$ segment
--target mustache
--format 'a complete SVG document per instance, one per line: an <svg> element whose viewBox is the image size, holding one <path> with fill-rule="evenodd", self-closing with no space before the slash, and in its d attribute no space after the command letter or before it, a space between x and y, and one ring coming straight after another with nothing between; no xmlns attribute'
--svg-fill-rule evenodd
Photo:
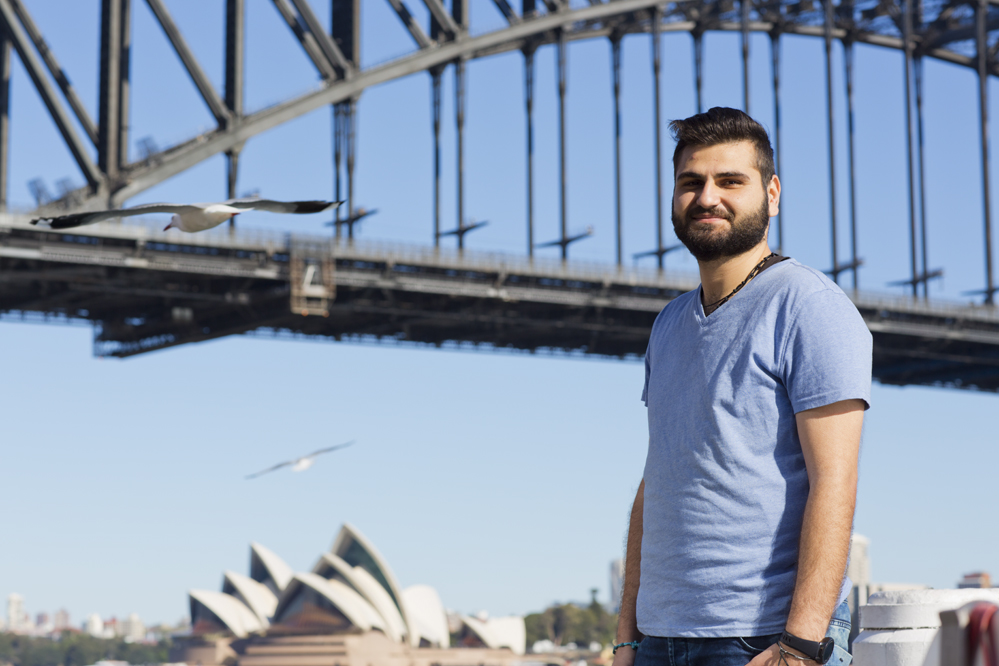
<svg viewBox="0 0 999 666"><path fill-rule="evenodd" d="M732 221L734 218L734 214L727 210L721 207L705 208L694 204L686 213L685 216L688 220L693 220L702 217L715 217Z"/></svg>

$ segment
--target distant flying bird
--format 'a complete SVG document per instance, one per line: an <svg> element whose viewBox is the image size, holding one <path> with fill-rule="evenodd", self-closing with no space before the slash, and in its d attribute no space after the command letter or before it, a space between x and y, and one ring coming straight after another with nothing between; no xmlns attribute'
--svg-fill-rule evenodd
<svg viewBox="0 0 999 666"><path fill-rule="evenodd" d="M350 446L355 442L353 440L346 443L325 448L315 451L305 456L280 463L271 467L245 477L247 479L255 478L262 475L288 466L292 466L292 470L296 472L307 470L314 463L314 459L319 455Z"/></svg>
<svg viewBox="0 0 999 666"><path fill-rule="evenodd" d="M124 209L87 212L33 219L30 224L55 229L69 229L110 219L155 213L172 213L171 221L164 229L176 228L182 231L191 233L207 230L219 225L244 211L257 210L285 214L302 214L315 213L339 206L343 202L315 201L280 201L256 198L245 198L216 203L182 204L162 203L146 204Z"/></svg>

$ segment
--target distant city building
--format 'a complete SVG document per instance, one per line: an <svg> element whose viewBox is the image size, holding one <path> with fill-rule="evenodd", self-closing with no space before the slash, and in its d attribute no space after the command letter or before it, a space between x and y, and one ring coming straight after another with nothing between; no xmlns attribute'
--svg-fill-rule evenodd
<svg viewBox="0 0 999 666"><path fill-rule="evenodd" d="M36 634L45 635L52 633L54 626L47 613L41 612L36 615L35 625L34 630Z"/></svg>
<svg viewBox="0 0 999 666"><path fill-rule="evenodd" d="M83 631L95 637L104 637L104 623L99 614L93 613L88 615L82 626Z"/></svg>
<svg viewBox="0 0 999 666"><path fill-rule="evenodd" d="M63 608L54 613L53 620L53 627L55 631L60 631L71 628L71 620L69 612Z"/></svg>
<svg viewBox="0 0 999 666"><path fill-rule="evenodd" d="M624 560L619 558L611 561L610 566L610 601L609 606L614 613L619 612L621 597L623 589L624 573Z"/></svg>
<svg viewBox="0 0 999 666"><path fill-rule="evenodd" d="M28 630L30 627L29 617L24 609L24 599L20 594L14 593L8 594L7 605L7 630L11 632L22 632Z"/></svg>
<svg viewBox="0 0 999 666"><path fill-rule="evenodd" d="M986 572L975 572L964 575L961 581L959 581L957 586L959 589L970 588L992 588L991 576Z"/></svg>
<svg viewBox="0 0 999 666"><path fill-rule="evenodd" d="M139 642L144 640L146 636L146 627L137 614L133 612L120 624L121 635L126 642Z"/></svg>

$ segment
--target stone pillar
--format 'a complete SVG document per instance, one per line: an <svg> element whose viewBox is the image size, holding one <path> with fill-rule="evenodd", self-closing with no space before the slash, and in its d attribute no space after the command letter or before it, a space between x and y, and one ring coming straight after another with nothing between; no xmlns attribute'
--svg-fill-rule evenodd
<svg viewBox="0 0 999 666"><path fill-rule="evenodd" d="M940 612L959 608L973 601L986 601L999 604L999 589L962 589L958 590L915 590L873 593L860 611L861 632L853 644L854 663L863 666L940 666L939 649Z"/></svg>

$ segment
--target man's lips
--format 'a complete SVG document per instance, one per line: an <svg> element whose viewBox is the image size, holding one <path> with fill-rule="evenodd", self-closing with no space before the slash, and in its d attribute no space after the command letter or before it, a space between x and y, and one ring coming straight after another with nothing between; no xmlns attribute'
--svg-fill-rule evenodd
<svg viewBox="0 0 999 666"><path fill-rule="evenodd" d="M715 224L723 222L728 222L730 218L716 215L696 215L694 216L690 216L691 222L700 223Z"/></svg>

